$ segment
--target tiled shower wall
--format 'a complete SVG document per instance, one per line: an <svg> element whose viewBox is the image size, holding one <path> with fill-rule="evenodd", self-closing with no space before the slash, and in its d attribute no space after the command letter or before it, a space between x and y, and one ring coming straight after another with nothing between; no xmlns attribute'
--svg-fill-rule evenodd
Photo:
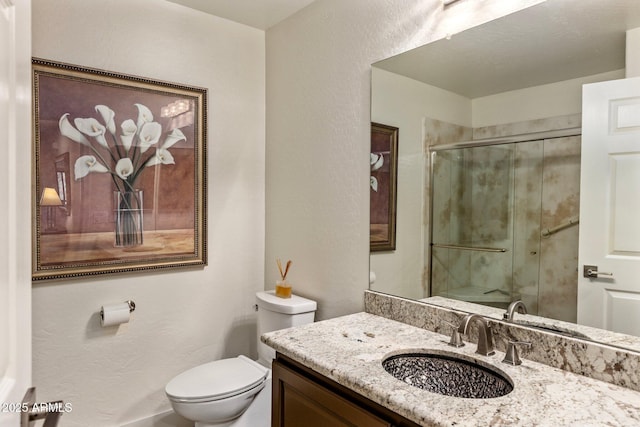
<svg viewBox="0 0 640 427"><path fill-rule="evenodd" d="M442 209L433 212L433 242L444 243L448 240L458 244L468 243L477 246L508 246L507 253L497 253L436 249L434 253L432 294L460 298L470 295L472 301L494 305L506 304L511 297L498 292L483 293L498 288L510 290L513 275L513 294L522 299L531 313L566 321L576 321L578 226L574 225L546 237L542 236L542 231L564 224L570 219L578 217L580 169L580 136L514 144L512 153L505 149L499 161L477 158L452 167L476 168L465 182L456 183L451 180L434 189L434 198ZM538 132L580 126L580 115L573 115L511 124L472 129L429 119L425 120L425 147L472 139L497 137ZM513 187L514 217L499 209L484 212L489 204L472 201L504 196L504 185ZM481 186L483 194L472 194L468 189L473 187L474 180L490 184ZM438 178L456 175L456 171L439 171ZM496 206L505 206L510 200L496 200Z"/></svg>

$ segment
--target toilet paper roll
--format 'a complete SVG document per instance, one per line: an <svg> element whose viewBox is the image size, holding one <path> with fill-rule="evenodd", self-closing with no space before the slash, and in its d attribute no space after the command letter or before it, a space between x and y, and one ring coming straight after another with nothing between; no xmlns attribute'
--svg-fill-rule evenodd
<svg viewBox="0 0 640 427"><path fill-rule="evenodd" d="M113 326L129 322L130 318L130 306L126 301L125 303L102 306L100 314L101 314L101 325L104 327Z"/></svg>

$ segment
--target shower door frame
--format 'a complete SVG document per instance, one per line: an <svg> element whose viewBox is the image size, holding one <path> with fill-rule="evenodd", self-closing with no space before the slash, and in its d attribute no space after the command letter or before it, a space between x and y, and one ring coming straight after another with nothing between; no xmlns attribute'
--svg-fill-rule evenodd
<svg viewBox="0 0 640 427"><path fill-rule="evenodd" d="M428 242L426 250L428 259L428 289L429 297L433 296L433 259L432 255L433 239L434 191L434 161L436 152L456 149L473 148L486 146L503 145L541 140L577 136L582 135L582 129L578 127L569 128L523 134L512 135L503 137L482 139L463 141L449 144L433 145L428 147L429 157L429 183L429 194L428 203L429 225ZM479 250L484 250L494 252L502 252L502 248L476 248Z"/></svg>

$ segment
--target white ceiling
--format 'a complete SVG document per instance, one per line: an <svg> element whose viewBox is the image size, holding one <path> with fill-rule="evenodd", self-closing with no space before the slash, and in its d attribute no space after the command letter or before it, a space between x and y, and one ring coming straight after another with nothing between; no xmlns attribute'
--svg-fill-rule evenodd
<svg viewBox="0 0 640 427"><path fill-rule="evenodd" d="M377 63L374 66L472 98L581 77L625 68L625 32L629 29L640 27L640 0L549 0L540 4L454 35L449 40L443 39Z"/></svg>
<svg viewBox="0 0 640 427"><path fill-rule="evenodd" d="M179 4L207 13L263 30L267 29L299 11L315 0L166 0L174 3Z"/></svg>
<svg viewBox="0 0 640 427"><path fill-rule="evenodd" d="M443 39L386 60L378 62L374 66L393 72L472 98L625 68L625 30L640 27L640 0L548 0L540 4L454 35L449 40ZM311 4L315 0L166 0L263 30L267 29Z"/></svg>

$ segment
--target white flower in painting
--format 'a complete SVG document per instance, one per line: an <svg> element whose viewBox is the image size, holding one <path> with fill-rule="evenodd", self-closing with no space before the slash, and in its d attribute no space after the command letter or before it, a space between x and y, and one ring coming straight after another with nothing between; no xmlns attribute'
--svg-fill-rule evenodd
<svg viewBox="0 0 640 427"><path fill-rule="evenodd" d="M98 122L95 118L76 118L74 121L75 126L79 131L88 136L94 137L99 144L104 147L108 148L105 136L106 127Z"/></svg>
<svg viewBox="0 0 640 427"><path fill-rule="evenodd" d="M64 113L61 117L59 121L59 128L62 135L67 137L75 142L85 145L89 146L90 143L82 133L81 133L73 126L71 124L68 119L69 113Z"/></svg>
<svg viewBox="0 0 640 427"><path fill-rule="evenodd" d="M376 192L377 192L378 188L378 182L376 177L370 176L370 185L372 190Z"/></svg>
<svg viewBox="0 0 640 427"><path fill-rule="evenodd" d="M379 169L383 166L384 162L384 155L381 153L370 153L370 157L371 171L375 171Z"/></svg>
<svg viewBox="0 0 640 427"><path fill-rule="evenodd" d="M129 151L132 145L132 141L137 131L137 127L135 123L131 119L127 119L121 124L121 128L122 132L121 137L122 144L127 151Z"/></svg>
<svg viewBox="0 0 640 427"><path fill-rule="evenodd" d="M69 113L63 114L58 121L61 135L84 146L75 163L75 180L81 179L93 172L108 173L118 191L125 192L134 190L139 175L146 167L160 165L175 165L175 160L169 149L179 142L188 140L181 130L176 128L164 134L161 123L153 121L153 114L149 108L142 104L134 104L138 111L137 121L130 119L123 120L117 130L114 111L106 105L98 104L95 108L94 117L69 119ZM107 131L112 137L107 143ZM153 146L154 150L149 151Z"/></svg>
<svg viewBox="0 0 640 427"><path fill-rule="evenodd" d="M174 145L179 141L187 139L180 129L176 128L168 135L161 147L157 149L154 157L150 158L146 164L147 167L156 165L161 164L176 164L172 154L167 150Z"/></svg>
<svg viewBox="0 0 640 427"><path fill-rule="evenodd" d="M377 171L383 166L384 162L384 155L381 153L370 153L370 158L371 172ZM377 192L378 188L378 181L376 177L370 175L370 186L373 191Z"/></svg>
<svg viewBox="0 0 640 427"><path fill-rule="evenodd" d="M161 148L167 149L171 147L179 141L182 140L186 140L185 136L181 130L177 128L176 128L172 130L172 131L167 137L164 142Z"/></svg>
<svg viewBox="0 0 640 427"><path fill-rule="evenodd" d="M147 167L156 165L161 164L175 164L174 158L170 152L163 148L159 148L161 149L157 149L154 157L150 158L146 165Z"/></svg>
<svg viewBox="0 0 640 427"><path fill-rule="evenodd" d="M149 147L157 143L160 137L162 132L162 128L160 124L156 122L152 122L148 123L144 123L140 131L139 138L140 152L143 153L148 150Z"/></svg>
<svg viewBox="0 0 640 427"><path fill-rule="evenodd" d="M153 122L153 115L149 108L144 105L140 104L136 104L134 105L138 108L138 112L137 129L141 129L145 123L148 123Z"/></svg>
<svg viewBox="0 0 640 427"><path fill-rule="evenodd" d="M132 162L130 158L125 157L120 159L117 163L115 167L116 174L122 179L125 180L134 172L134 168Z"/></svg>
<svg viewBox="0 0 640 427"><path fill-rule="evenodd" d="M74 179L78 180L86 176L92 172L104 173L109 171L105 166L98 162L95 156L85 155L78 158L75 163L74 172Z"/></svg>
<svg viewBox="0 0 640 427"><path fill-rule="evenodd" d="M102 117L105 123L106 127L112 135L115 134L115 130L116 130L114 118L115 118L115 112L108 107L104 105L96 105L95 109Z"/></svg>

